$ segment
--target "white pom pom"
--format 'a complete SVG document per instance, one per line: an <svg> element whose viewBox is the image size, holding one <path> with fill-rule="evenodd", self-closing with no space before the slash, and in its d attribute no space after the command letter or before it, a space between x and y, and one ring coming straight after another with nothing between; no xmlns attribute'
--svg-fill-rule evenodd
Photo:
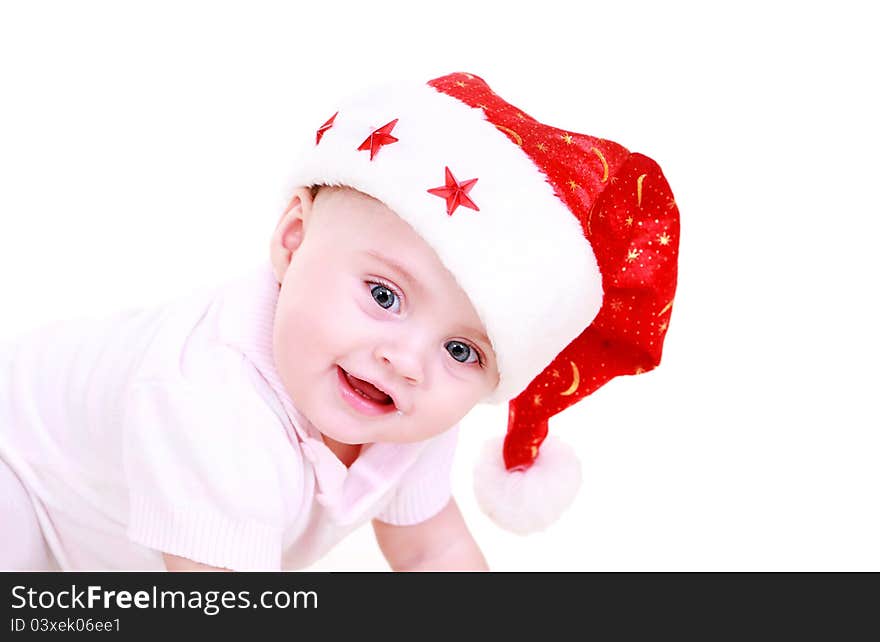
<svg viewBox="0 0 880 642"><path fill-rule="evenodd" d="M549 435L541 445L538 456L532 466L524 471L507 471L503 459L503 438L496 438L486 443L475 471L474 484L475 495L482 510L497 524L507 530L520 534L526 534L542 530L557 520L574 500L581 482L581 470L579 461L572 447Z"/></svg>

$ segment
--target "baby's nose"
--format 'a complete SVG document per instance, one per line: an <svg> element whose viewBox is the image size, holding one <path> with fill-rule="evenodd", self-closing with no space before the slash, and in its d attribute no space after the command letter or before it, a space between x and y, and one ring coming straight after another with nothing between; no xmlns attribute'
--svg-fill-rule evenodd
<svg viewBox="0 0 880 642"><path fill-rule="evenodd" d="M393 345L384 345L377 348L376 353L377 358L387 365L399 376L411 384L416 384L421 383L424 378L422 360L418 351L403 345L397 344Z"/></svg>

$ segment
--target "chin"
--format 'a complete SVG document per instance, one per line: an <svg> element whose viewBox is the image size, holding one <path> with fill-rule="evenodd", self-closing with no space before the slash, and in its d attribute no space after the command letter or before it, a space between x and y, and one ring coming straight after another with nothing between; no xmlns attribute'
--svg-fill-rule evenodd
<svg viewBox="0 0 880 642"><path fill-rule="evenodd" d="M323 436L331 439L342 444L354 446L355 445L364 445L368 443L372 443L373 440L353 439L346 438L344 435L338 435L334 436L333 434L321 432Z"/></svg>

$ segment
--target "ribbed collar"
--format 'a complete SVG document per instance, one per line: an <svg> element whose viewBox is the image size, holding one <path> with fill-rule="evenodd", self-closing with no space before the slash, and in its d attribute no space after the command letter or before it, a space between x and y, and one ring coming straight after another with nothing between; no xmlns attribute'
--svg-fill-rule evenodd
<svg viewBox="0 0 880 642"><path fill-rule="evenodd" d="M325 507L333 520L341 524L353 523L393 486L415 461L424 446L424 442L408 444L373 443L364 445L357 459L348 469L325 444L322 435L294 406L276 370L273 355L273 328L279 288L269 261L220 291L218 315L218 334L221 341L240 350L251 362L272 390L283 411L284 426L291 444L298 444L305 458L310 461L315 472L317 487L316 500Z"/></svg>

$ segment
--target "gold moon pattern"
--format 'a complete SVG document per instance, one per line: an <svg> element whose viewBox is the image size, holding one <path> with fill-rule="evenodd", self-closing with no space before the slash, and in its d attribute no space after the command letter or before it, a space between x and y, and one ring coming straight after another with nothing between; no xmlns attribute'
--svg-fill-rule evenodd
<svg viewBox="0 0 880 642"><path fill-rule="evenodd" d="M573 394L578 389L580 381L579 371L576 365L573 361L570 361L573 373L573 380L571 386L565 391L559 394L562 396L569 396Z"/></svg>
<svg viewBox="0 0 880 642"><path fill-rule="evenodd" d="M643 174L636 179L636 189L638 190L639 202L639 207L643 206L642 205L642 184L644 181L647 174Z"/></svg>
<svg viewBox="0 0 880 642"><path fill-rule="evenodd" d="M515 141L518 146L522 146L523 142L521 137L513 130L508 128L501 125L495 124L496 128L509 135L514 137Z"/></svg>
<svg viewBox="0 0 880 642"><path fill-rule="evenodd" d="M637 179L637 203L639 208L641 208L642 192L642 185L645 178L647 174L641 174Z"/></svg>
<svg viewBox="0 0 880 642"><path fill-rule="evenodd" d="M609 170L608 164L604 156L599 149L593 147L592 150L597 156L603 164L604 172L601 182L604 183L608 180Z"/></svg>

